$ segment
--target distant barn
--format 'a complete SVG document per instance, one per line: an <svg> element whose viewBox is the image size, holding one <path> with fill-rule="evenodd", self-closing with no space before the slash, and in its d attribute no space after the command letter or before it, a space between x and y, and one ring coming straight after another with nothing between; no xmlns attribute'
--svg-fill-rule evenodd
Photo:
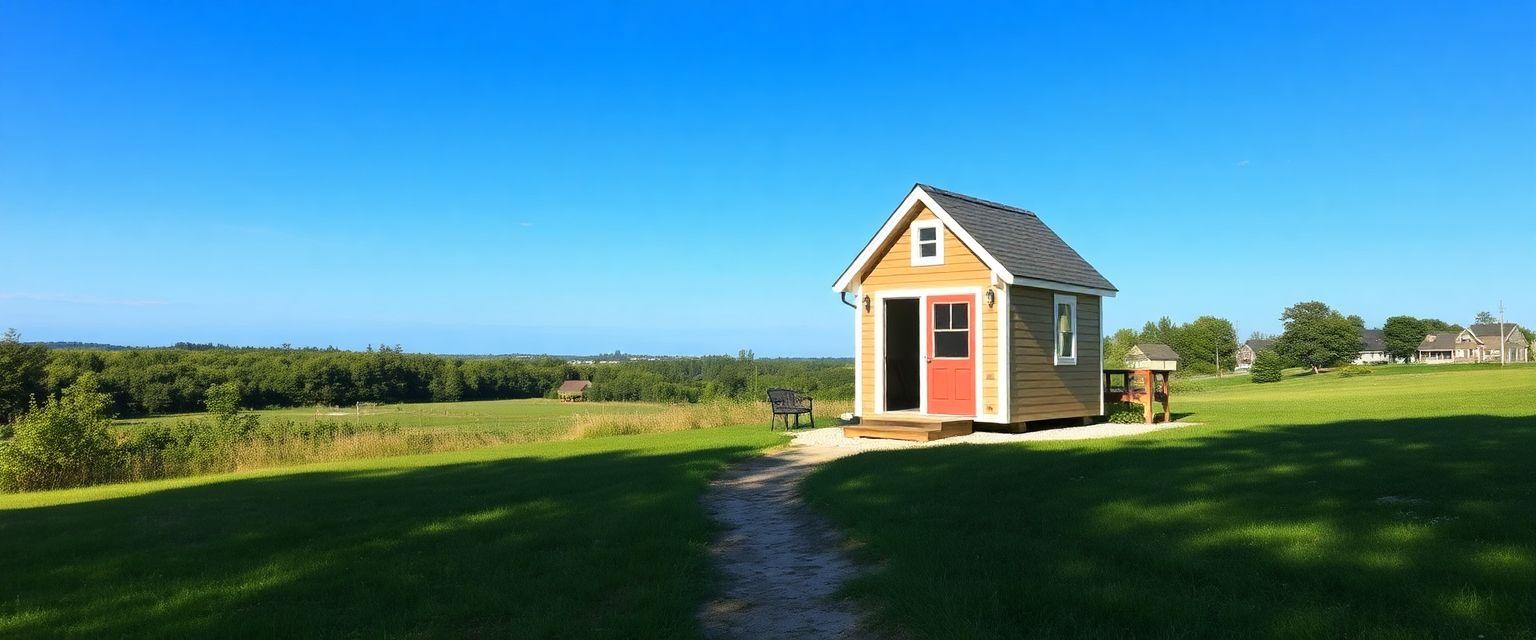
<svg viewBox="0 0 1536 640"><path fill-rule="evenodd" d="M569 380L562 383L558 389L557 394L560 400L570 402L582 401L585 400L585 392L591 386L591 381L579 380Z"/></svg>

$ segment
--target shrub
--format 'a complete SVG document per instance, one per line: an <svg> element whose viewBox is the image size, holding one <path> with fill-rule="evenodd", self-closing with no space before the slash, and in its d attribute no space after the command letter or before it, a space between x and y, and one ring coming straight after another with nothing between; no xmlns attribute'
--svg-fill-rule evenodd
<svg viewBox="0 0 1536 640"><path fill-rule="evenodd" d="M1106 421L1110 423L1127 424L1136 424L1143 423L1145 419L1144 408L1140 405L1122 402L1106 404Z"/></svg>
<svg viewBox="0 0 1536 640"><path fill-rule="evenodd" d="M1338 376L1344 378L1363 375L1369 375L1374 371L1370 368L1362 365L1349 365L1337 369Z"/></svg>
<svg viewBox="0 0 1536 640"><path fill-rule="evenodd" d="M240 390L238 385L232 381L210 386L205 393L204 405L208 412L221 418L236 416L240 411Z"/></svg>
<svg viewBox="0 0 1536 640"><path fill-rule="evenodd" d="M1285 362L1283 357L1274 351L1264 350L1257 354L1251 369L1251 380L1255 383L1270 383L1280 381Z"/></svg>
<svg viewBox="0 0 1536 640"><path fill-rule="evenodd" d="M108 430L109 422L105 411L110 401L105 394L99 393L93 373L82 376L62 394L41 407L33 403L25 414L15 423L11 440L0 447L0 490L35 490L79 486L95 482L111 472L115 448Z"/></svg>

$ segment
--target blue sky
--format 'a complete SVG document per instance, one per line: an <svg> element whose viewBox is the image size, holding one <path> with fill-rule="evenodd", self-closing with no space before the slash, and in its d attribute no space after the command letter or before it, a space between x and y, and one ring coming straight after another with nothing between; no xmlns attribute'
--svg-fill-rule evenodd
<svg viewBox="0 0 1536 640"><path fill-rule="evenodd" d="M16 2L0 4L0 319L30 339L162 344L178 341L349 346L397 342L414 351L723 353L749 347L764 355L852 355L851 322L829 285L915 181L1033 209L1123 291L1106 309L1109 328L1210 313L1234 319L1242 333L1277 330L1284 305L1316 298L1375 323L1398 312L1462 322L1505 299L1511 319L1536 323L1536 4L1278 3L953 5L781 3L561 3L493 8L427 4Z"/></svg>

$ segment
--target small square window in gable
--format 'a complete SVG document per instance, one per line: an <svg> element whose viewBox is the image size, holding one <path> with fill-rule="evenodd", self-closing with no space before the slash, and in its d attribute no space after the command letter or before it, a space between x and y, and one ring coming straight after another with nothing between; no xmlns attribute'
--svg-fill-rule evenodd
<svg viewBox="0 0 1536 640"><path fill-rule="evenodd" d="M942 223L936 220L926 220L913 223L910 229L911 253L911 265L916 266L922 266L943 264L943 246Z"/></svg>

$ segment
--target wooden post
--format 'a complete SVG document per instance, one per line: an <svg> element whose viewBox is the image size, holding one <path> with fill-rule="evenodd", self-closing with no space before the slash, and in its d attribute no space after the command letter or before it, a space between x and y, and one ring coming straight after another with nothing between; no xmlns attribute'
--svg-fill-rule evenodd
<svg viewBox="0 0 1536 640"><path fill-rule="evenodd" d="M1150 370L1144 370L1145 388L1145 394L1143 403L1144 413L1144 423L1149 424L1154 423L1153 403L1156 391L1156 387L1154 383L1154 373Z"/></svg>
<svg viewBox="0 0 1536 640"><path fill-rule="evenodd" d="M1166 423L1171 421L1170 402L1171 398L1169 378L1170 374L1165 371L1162 375L1162 382L1163 398L1162 402L1163 414L1163 421Z"/></svg>

